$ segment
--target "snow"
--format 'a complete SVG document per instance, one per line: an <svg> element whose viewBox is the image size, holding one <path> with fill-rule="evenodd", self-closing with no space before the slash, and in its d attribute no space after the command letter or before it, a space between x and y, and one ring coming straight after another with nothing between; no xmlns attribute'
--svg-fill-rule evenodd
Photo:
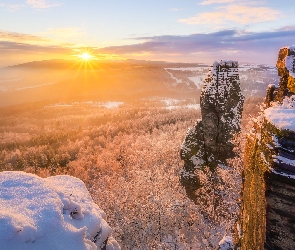
<svg viewBox="0 0 295 250"><path fill-rule="evenodd" d="M195 110L200 109L200 104L189 104L187 105L177 105L179 106L175 105L172 105L166 106L166 109L171 110L179 108L184 108L195 109L197 109Z"/></svg>
<svg viewBox="0 0 295 250"><path fill-rule="evenodd" d="M193 81L194 83L198 89L201 89L204 83L204 81L203 77L197 76L195 77L188 77L190 81L191 79L192 83Z"/></svg>
<svg viewBox="0 0 295 250"><path fill-rule="evenodd" d="M108 102L101 105L107 108L116 108L120 106L120 105L124 103L125 102Z"/></svg>
<svg viewBox="0 0 295 250"><path fill-rule="evenodd" d="M197 73L197 72L200 73L201 71L202 75L200 76L196 76L188 77L196 86L200 90L203 85L203 81L202 79L206 77L205 73L203 76L203 71L208 71L209 67L205 66L201 66L203 67L189 67L171 68L165 68L166 71L175 82L174 86L183 82L181 79L176 78L173 74L174 73L169 72L169 70L172 71L191 71Z"/></svg>
<svg viewBox="0 0 295 250"><path fill-rule="evenodd" d="M202 167L203 166L205 162L202 158L203 157L200 157L196 155L193 156L189 159L193 162L194 166L198 168L198 167Z"/></svg>
<svg viewBox="0 0 295 250"><path fill-rule="evenodd" d="M219 249L222 250L229 250L233 249L233 241L232 237L228 236L224 236L222 240L219 243Z"/></svg>
<svg viewBox="0 0 295 250"><path fill-rule="evenodd" d="M162 99L161 101L165 102L165 104L170 106L173 105L178 104L180 101L176 99L168 98L166 99Z"/></svg>
<svg viewBox="0 0 295 250"><path fill-rule="evenodd" d="M82 105L89 105L95 107L115 108L117 108L121 105L125 103L123 102L114 101L104 102L98 102L88 101L86 102L82 102L64 103L58 103L51 105L45 107L47 108L51 108L66 107L70 107Z"/></svg>
<svg viewBox="0 0 295 250"><path fill-rule="evenodd" d="M285 109L278 107L272 107L270 108L269 108L264 111L266 119L271 123L280 129L287 129L293 131L295 131L295 110L289 109Z"/></svg>
<svg viewBox="0 0 295 250"><path fill-rule="evenodd" d="M279 175L281 175L288 178L293 179L295 180L295 175L291 174L287 174L282 172L279 172L274 169L270 167L271 168L269 168L272 173Z"/></svg>
<svg viewBox="0 0 295 250"><path fill-rule="evenodd" d="M237 69L238 65L238 62L237 61L227 60L221 60L219 64L221 65L219 66L223 66L236 67Z"/></svg>
<svg viewBox="0 0 295 250"><path fill-rule="evenodd" d="M203 67L188 67L172 68L165 68L165 70L173 70L178 71L176 70L183 71L200 71L207 70L210 68L205 66Z"/></svg>
<svg viewBox="0 0 295 250"><path fill-rule="evenodd" d="M293 55L291 56L287 56L286 59L286 67L288 70L290 75L294 78L295 78L294 65L294 57Z"/></svg>
<svg viewBox="0 0 295 250"><path fill-rule="evenodd" d="M294 166L295 166L295 160L292 160L282 156L278 155L273 155L273 158L279 162L283 162L289 165Z"/></svg>
<svg viewBox="0 0 295 250"><path fill-rule="evenodd" d="M276 72L277 74L277 68L275 66L271 65L266 65L265 63L265 65L249 63L245 63L247 64L240 64L239 67L239 71L241 72L253 69L262 69L262 65L263 66L266 68L263 70L271 72Z"/></svg>
<svg viewBox="0 0 295 250"><path fill-rule="evenodd" d="M177 78L173 76L173 74L165 69L166 71L170 76L176 83L175 85L182 83L182 80Z"/></svg>
<svg viewBox="0 0 295 250"><path fill-rule="evenodd" d="M275 126L280 129L285 129L293 131L295 131L295 96L290 96L292 97L285 97L282 104L278 104L269 108L265 110L264 111L264 115L267 120Z"/></svg>
<svg viewBox="0 0 295 250"><path fill-rule="evenodd" d="M100 249L104 246L104 242L108 237L107 246L107 250L116 250L121 248L111 235L111 229L105 220L106 216L104 212L93 202L83 182L75 177L67 176L55 176L42 179L36 175L15 171L0 172L0 241L1 249L44 250L62 250L66 249L77 250Z"/></svg>
<svg viewBox="0 0 295 250"><path fill-rule="evenodd" d="M186 100L180 100L169 98L165 99L161 99L161 101L165 102L166 106L166 109L170 110L179 108L183 108L198 109L200 108L200 104L192 103L184 105L180 103Z"/></svg>

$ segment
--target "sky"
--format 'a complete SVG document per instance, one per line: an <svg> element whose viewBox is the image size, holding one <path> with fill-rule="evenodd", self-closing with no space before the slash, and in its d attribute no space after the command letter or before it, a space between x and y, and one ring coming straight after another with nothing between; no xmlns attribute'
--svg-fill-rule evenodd
<svg viewBox="0 0 295 250"><path fill-rule="evenodd" d="M38 60L59 59L76 59L78 54L86 50L92 53L98 60L113 60L132 59L179 62L208 63L221 60L237 60L241 62L249 62L275 65L278 51L281 47L295 44L295 5L294 0L264 0L258 1L246 0L82 0L0 0L0 67Z"/></svg>

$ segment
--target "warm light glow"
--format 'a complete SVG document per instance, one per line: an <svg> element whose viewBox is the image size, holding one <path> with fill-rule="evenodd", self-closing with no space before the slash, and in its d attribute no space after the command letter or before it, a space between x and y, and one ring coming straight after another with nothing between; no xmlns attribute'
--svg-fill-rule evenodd
<svg viewBox="0 0 295 250"><path fill-rule="evenodd" d="M82 54L79 56L82 60L83 60L87 61L93 58L94 57L90 54L86 52Z"/></svg>

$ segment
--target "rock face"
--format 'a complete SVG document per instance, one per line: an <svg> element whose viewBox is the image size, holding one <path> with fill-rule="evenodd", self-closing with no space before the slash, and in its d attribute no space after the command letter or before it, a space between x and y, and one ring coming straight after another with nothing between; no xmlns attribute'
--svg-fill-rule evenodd
<svg viewBox="0 0 295 250"><path fill-rule="evenodd" d="M265 103L267 107L271 106L271 102L274 101L278 102L282 102L285 96L289 97L295 94L295 79L294 81L295 75L295 46L292 46L288 47L284 47L280 49L276 66L278 70L278 74L281 78L280 80L279 87L277 88L273 85L269 85L267 94L265 99Z"/></svg>
<svg viewBox="0 0 295 250"><path fill-rule="evenodd" d="M295 96L291 96L294 91L294 77L295 73L294 64L294 46L289 48L282 48L279 53L277 66L281 81L279 87L269 86L265 103L266 109L255 122L252 131L248 134L245 152L243 187L243 200L240 221L238 225L239 236L238 245L242 250L251 249L295 249L295 136Z"/></svg>
<svg viewBox="0 0 295 250"><path fill-rule="evenodd" d="M275 99L275 101L282 101L285 95L286 96L290 96L294 94L295 92L295 83L294 81L295 75L294 71L295 67L295 46L290 46L292 47L287 47L281 48L279 52L277 64L276 65L278 69L278 74L281 78L277 95Z"/></svg>
<svg viewBox="0 0 295 250"><path fill-rule="evenodd" d="M224 163L226 159L233 156L233 145L230 141L234 133L239 131L244 98L240 89L240 83L238 69L238 63L234 61L222 61L219 63L215 62L209 72L208 76L205 80L202 90L200 101L202 120L197 121L196 125L189 130L183 143L180 151L181 159L185 161L184 168L181 179L183 184L187 189L187 193L193 193L198 186L198 181L194 174L195 170L204 166L209 166L212 170L216 167L218 163Z"/></svg>
<svg viewBox="0 0 295 250"><path fill-rule="evenodd" d="M223 162L228 158L232 156L232 150L233 146L230 140L234 134L240 130L240 123L242 112L244 98L242 94L241 94L238 70L238 63L231 61L222 61L218 64L216 61L213 65L210 75L205 81L202 91L200 100L201 108L205 151L207 156L206 162L214 164L221 162Z"/></svg>

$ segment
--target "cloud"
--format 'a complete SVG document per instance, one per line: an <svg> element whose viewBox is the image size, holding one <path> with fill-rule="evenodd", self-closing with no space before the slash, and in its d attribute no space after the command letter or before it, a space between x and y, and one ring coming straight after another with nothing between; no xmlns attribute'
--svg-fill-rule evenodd
<svg viewBox="0 0 295 250"><path fill-rule="evenodd" d="M13 12L17 11L25 6L24 4L0 4L0 8L1 7L7 8L5 9L9 11L9 12Z"/></svg>
<svg viewBox="0 0 295 250"><path fill-rule="evenodd" d="M198 4L203 5L217 4L230 3L234 2L237 0L206 0Z"/></svg>
<svg viewBox="0 0 295 250"><path fill-rule="evenodd" d="M288 25L290 26L285 26L278 29L275 31L286 31L295 30L295 25Z"/></svg>
<svg viewBox="0 0 295 250"><path fill-rule="evenodd" d="M213 12L202 13L198 15L185 19L180 19L179 22L193 25L196 24L208 24L206 25L214 24L220 25L225 24L231 22L245 25L246 24L256 23L269 21L276 20L280 16L280 12L276 10L266 7L254 7L243 5L227 5L229 6L221 7L217 8L217 10Z"/></svg>
<svg viewBox="0 0 295 250"><path fill-rule="evenodd" d="M15 53L19 53L19 52L28 54L33 53L68 53L73 50L70 48L59 46L45 46L29 44L25 43L21 43L6 41L0 41L0 50L1 54Z"/></svg>
<svg viewBox="0 0 295 250"><path fill-rule="evenodd" d="M35 9L43 9L60 6L63 4L61 3L52 3L47 0L26 0L26 4ZM15 12L25 7L27 5L23 4L0 4L0 7L4 7L7 11L11 12Z"/></svg>
<svg viewBox="0 0 295 250"><path fill-rule="evenodd" d="M295 29L282 31L264 32L257 33L234 30L227 30L206 34L193 34L186 36L168 36L146 37L139 37L136 39L140 42L137 44L122 46L114 46L98 49L97 53L118 54L126 57L135 55L147 55L160 57L162 55L162 60L172 55L178 58L178 61L183 61L182 59L186 57L195 58L195 55L202 55L202 61L224 59L245 60L253 62L257 61L261 62L269 61L269 63L275 63L275 58L280 47L291 45L290 42L295 40ZM248 58L251 54L252 58Z"/></svg>
<svg viewBox="0 0 295 250"><path fill-rule="evenodd" d="M30 61L37 60L62 59L74 59L74 49L80 47L80 46L73 44L54 41L40 36L28 34L24 34L15 32L3 31L0 30L0 55L2 56L0 62L0 67L16 64L23 63Z"/></svg>
<svg viewBox="0 0 295 250"><path fill-rule="evenodd" d="M152 37L148 36L133 38L137 43L123 46L112 46L101 48L91 48L94 54L101 58L106 54L110 54L118 58L116 55L126 58L153 60L162 60L186 62L198 62L211 63L214 61L223 59L254 62L270 64L275 64L278 51L281 47L292 45L290 42L295 41L295 26L289 26L270 32L251 32L236 30L226 30L204 34L201 33L182 36L175 35L156 36ZM38 36L1 31L0 34L0 53L4 58L8 58L16 60L24 55L31 60L37 56L42 60L42 55L46 58L63 58L65 57L72 58L75 53L73 44L57 44L53 45L51 41Z"/></svg>
<svg viewBox="0 0 295 250"><path fill-rule="evenodd" d="M39 52L45 52L43 53L52 52L62 52L67 51L67 52L71 51L78 46L74 44L66 43L56 42L50 39L45 38L41 36L39 36L28 34L19 33L15 32L3 31L0 30L0 54L13 51L21 51L22 53Z"/></svg>
<svg viewBox="0 0 295 250"><path fill-rule="evenodd" d="M51 3L45 0L26 0L26 3L32 7L33 8L38 9L42 9L54 7L60 6L63 4L59 3Z"/></svg>
<svg viewBox="0 0 295 250"><path fill-rule="evenodd" d="M0 31L0 41L12 42L31 43L49 42L49 40L45 38L28 34L23 34L21 33L4 31Z"/></svg>
<svg viewBox="0 0 295 250"><path fill-rule="evenodd" d="M46 32L39 33L34 35L30 34L18 33L19 32L1 31L0 29L0 41L6 42L19 43L31 45L46 46L65 46L69 47L78 46L71 43L67 43L61 40L61 39L70 38L74 37L78 35L84 34L82 30L79 28L73 27L69 27L71 28L64 28L50 29ZM54 39L57 38L59 39Z"/></svg>
<svg viewBox="0 0 295 250"><path fill-rule="evenodd" d="M33 61L47 60L54 59L73 59L72 51L72 47L55 46L51 45L51 46L46 45L40 46L42 45L36 45L23 43L4 41L0 41L0 51L1 57L0 64L0 68L3 67Z"/></svg>
<svg viewBox="0 0 295 250"><path fill-rule="evenodd" d="M201 5L210 5L215 4L213 5L220 4L228 4L237 3L237 4L249 6L254 5L260 5L266 1L267 0L262 0L258 1L254 0L206 0L198 4Z"/></svg>
<svg viewBox="0 0 295 250"><path fill-rule="evenodd" d="M169 11L174 12L182 11L185 9L181 8L172 8L170 9L169 10Z"/></svg>

